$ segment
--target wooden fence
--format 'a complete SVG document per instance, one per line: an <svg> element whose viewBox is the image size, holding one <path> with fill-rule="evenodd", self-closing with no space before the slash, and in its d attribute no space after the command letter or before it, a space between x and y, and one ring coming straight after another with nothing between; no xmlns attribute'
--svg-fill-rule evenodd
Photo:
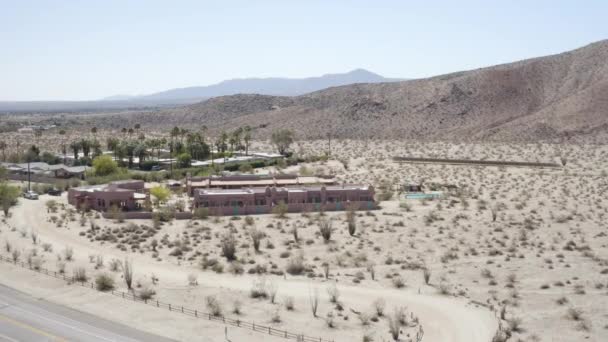
<svg viewBox="0 0 608 342"><path fill-rule="evenodd" d="M293 339L299 342L335 342L332 340L308 336L303 334L298 334L254 323L227 317L223 315L214 315L207 312L162 302L158 300L148 299L143 299L135 294L130 292L112 290L105 292L126 300L142 303L158 308L166 309L172 312L180 313L189 316L230 325L235 327L247 329L266 334L287 339ZM15 262L11 259L0 255L0 261L2 261L49 276L88 288L95 289L95 283L86 281L82 282L76 281L74 277L68 276L64 273L49 270L45 268L35 268L23 262L17 261Z"/></svg>
<svg viewBox="0 0 608 342"><path fill-rule="evenodd" d="M407 157L395 156L392 160L399 162L424 163L454 164L489 166L504 166L527 167L541 167L558 168L562 165L555 163L529 162L503 161L489 160L456 159L442 158L429 158Z"/></svg>

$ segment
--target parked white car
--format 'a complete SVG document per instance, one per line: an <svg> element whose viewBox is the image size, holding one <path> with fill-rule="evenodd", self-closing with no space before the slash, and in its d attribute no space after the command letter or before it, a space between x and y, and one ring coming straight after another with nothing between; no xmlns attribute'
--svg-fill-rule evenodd
<svg viewBox="0 0 608 342"><path fill-rule="evenodd" d="M27 199L36 200L38 199L38 194L36 192L29 190L31 191L28 191L24 192L23 197Z"/></svg>

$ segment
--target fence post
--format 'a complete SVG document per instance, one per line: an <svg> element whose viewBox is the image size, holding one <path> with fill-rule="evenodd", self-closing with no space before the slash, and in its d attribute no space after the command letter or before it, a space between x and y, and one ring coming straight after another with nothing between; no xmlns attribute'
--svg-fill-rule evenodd
<svg viewBox="0 0 608 342"><path fill-rule="evenodd" d="M182 305L181 310L181 312L184 313L184 309Z"/></svg>
<svg viewBox="0 0 608 342"><path fill-rule="evenodd" d="M197 310L195 310L195 317L198 317Z"/></svg>
<svg viewBox="0 0 608 342"><path fill-rule="evenodd" d="M168 304L169 307L169 311L173 310L171 308L171 304Z"/></svg>
<svg viewBox="0 0 608 342"><path fill-rule="evenodd" d="M159 303L157 299L156 303L157 307L159 307Z"/></svg>

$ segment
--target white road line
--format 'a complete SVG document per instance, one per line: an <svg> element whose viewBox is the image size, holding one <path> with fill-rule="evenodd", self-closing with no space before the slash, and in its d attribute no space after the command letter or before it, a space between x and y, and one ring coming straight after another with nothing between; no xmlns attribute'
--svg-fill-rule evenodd
<svg viewBox="0 0 608 342"><path fill-rule="evenodd" d="M27 315L36 316L36 317L81 333L105 341L109 341L113 342L118 340L105 337L82 329L72 325L45 317L40 314L26 310L16 306L11 309L20 311ZM138 341L127 337L121 336L105 330L89 325L85 323L76 321L64 316L61 316L47 311L43 309L35 308L42 313L45 313L51 315L58 316L67 321L81 325L84 328L90 328L113 335L120 338L125 341L139 342Z"/></svg>
<svg viewBox="0 0 608 342"><path fill-rule="evenodd" d="M1 334L0 335L0 341L16 342L20 342L19 341L12 338L8 336Z"/></svg>

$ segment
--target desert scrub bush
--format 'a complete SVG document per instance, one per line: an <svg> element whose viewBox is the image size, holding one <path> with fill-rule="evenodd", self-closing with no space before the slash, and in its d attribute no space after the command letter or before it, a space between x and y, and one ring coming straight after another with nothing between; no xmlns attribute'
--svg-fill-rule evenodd
<svg viewBox="0 0 608 342"><path fill-rule="evenodd" d="M63 252L64 256L64 259L69 262L73 260L73 248L69 247L66 247Z"/></svg>
<svg viewBox="0 0 608 342"><path fill-rule="evenodd" d="M214 316L221 316L222 314L222 308L220 303L216 296L207 296L205 299L206 302L206 306L210 313Z"/></svg>
<svg viewBox="0 0 608 342"><path fill-rule="evenodd" d="M240 315L242 312L242 302L239 300L237 299L233 301L232 312L233 314Z"/></svg>
<svg viewBox="0 0 608 342"><path fill-rule="evenodd" d="M261 241L265 236L264 232L255 228L253 228L249 231L249 235L252 241L252 242L255 252L260 252L260 247Z"/></svg>
<svg viewBox="0 0 608 342"><path fill-rule="evenodd" d="M266 286L266 279L264 278L259 278L253 281L252 287L250 290L250 297L256 299L260 298L264 298L264 299L268 297L268 292Z"/></svg>
<svg viewBox="0 0 608 342"><path fill-rule="evenodd" d="M319 296L318 289L316 288L311 292L309 294L309 299L312 313L315 318L317 317L317 314L319 302Z"/></svg>
<svg viewBox="0 0 608 342"><path fill-rule="evenodd" d="M287 296L286 298L285 296L283 303L285 307L285 309L289 311L293 311L295 307L294 300L295 299L291 296Z"/></svg>
<svg viewBox="0 0 608 342"><path fill-rule="evenodd" d="M329 299L330 303L338 303L339 298L340 296L340 292L338 288L336 283L335 282L333 283L327 287L327 292L329 296Z"/></svg>
<svg viewBox="0 0 608 342"><path fill-rule="evenodd" d="M152 289L147 287L143 287L139 292L139 297L143 300L148 300L152 299L155 294L156 294L155 290Z"/></svg>
<svg viewBox="0 0 608 342"><path fill-rule="evenodd" d="M405 287L405 282L403 278L399 275L392 278L393 287L394 286L397 288L401 288Z"/></svg>
<svg viewBox="0 0 608 342"><path fill-rule="evenodd" d="M332 225L331 221L322 219L320 220L319 221L319 232L323 238L324 242L326 243L330 241L333 232Z"/></svg>
<svg viewBox="0 0 608 342"><path fill-rule="evenodd" d="M74 281L82 282L86 282L88 279L86 272L86 269L82 267L77 267L73 272L73 277Z"/></svg>
<svg viewBox="0 0 608 342"><path fill-rule="evenodd" d="M233 234L232 233L228 233L222 238L221 243L222 254L228 261L232 261L236 260L236 246L237 242Z"/></svg>
<svg viewBox="0 0 608 342"><path fill-rule="evenodd" d="M16 264L19 260L21 253L19 250L15 249L13 249L11 253L12 262Z"/></svg>
<svg viewBox="0 0 608 342"><path fill-rule="evenodd" d="M335 319L333 311L329 311L331 312L328 312L325 318L325 322L328 328L335 328Z"/></svg>
<svg viewBox="0 0 608 342"><path fill-rule="evenodd" d="M209 216L209 209L207 208L198 208L196 209L195 209L193 214L193 218L199 220L206 220Z"/></svg>
<svg viewBox="0 0 608 342"><path fill-rule="evenodd" d="M356 228L357 226L355 212L353 209L349 209L346 214L346 216L347 228L350 236L354 236L356 232Z"/></svg>
<svg viewBox="0 0 608 342"><path fill-rule="evenodd" d="M389 331L392 337L395 341L398 341L401 330L401 325L399 321L399 318L395 315L397 314L394 314L387 318L387 319L389 327Z"/></svg>
<svg viewBox="0 0 608 342"><path fill-rule="evenodd" d="M302 253L300 253L296 255L291 257L288 261L286 267L286 272L292 275L298 275L302 274L305 270L304 261L304 257Z"/></svg>
<svg viewBox="0 0 608 342"><path fill-rule="evenodd" d="M117 272L122 269L122 263L120 260L116 259L112 259L109 263L109 267L110 271L115 272Z"/></svg>
<svg viewBox="0 0 608 342"><path fill-rule="evenodd" d="M426 268L423 268L423 276L425 284L428 285L430 284L431 273L430 269Z"/></svg>
<svg viewBox="0 0 608 342"><path fill-rule="evenodd" d="M373 304L372 304L376 315L379 317L380 317L384 316L384 312L386 305L386 301L383 299L381 298L374 300Z"/></svg>
<svg viewBox="0 0 608 342"><path fill-rule="evenodd" d="M362 312L358 315L359 322L360 320L361 325L366 326L368 326L370 323L371 317L369 314Z"/></svg>
<svg viewBox="0 0 608 342"><path fill-rule="evenodd" d="M190 286L194 286L198 285L198 280L196 275L192 273L189 273L187 277L189 287Z"/></svg>
<svg viewBox="0 0 608 342"><path fill-rule="evenodd" d="M52 244L48 243L43 243L42 246L44 252L49 252L49 253L53 251L53 247Z"/></svg>
<svg viewBox="0 0 608 342"><path fill-rule="evenodd" d="M133 271L133 267L131 262L126 259L125 260L122 267L123 273L123 277L127 286L127 287L130 291L132 289Z"/></svg>
<svg viewBox="0 0 608 342"><path fill-rule="evenodd" d="M286 218L286 215L288 211L288 206L282 200L280 203L273 207L272 212L277 218L281 218L282 219Z"/></svg>
<svg viewBox="0 0 608 342"><path fill-rule="evenodd" d="M103 273L98 275L95 279L95 285L97 290L100 291L105 292L113 290L115 286L114 281L114 280L109 274Z"/></svg>

